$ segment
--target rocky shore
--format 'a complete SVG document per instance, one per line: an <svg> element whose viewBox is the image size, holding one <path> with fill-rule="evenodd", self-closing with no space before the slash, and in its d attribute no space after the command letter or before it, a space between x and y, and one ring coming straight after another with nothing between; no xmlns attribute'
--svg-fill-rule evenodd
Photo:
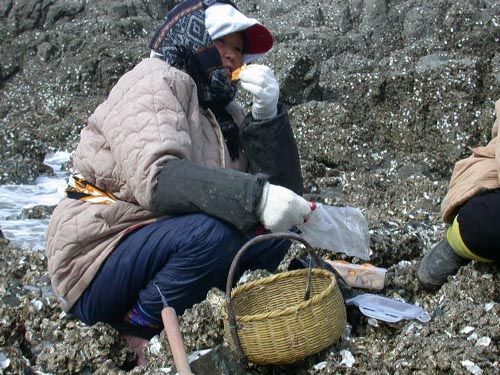
<svg viewBox="0 0 500 375"><path fill-rule="evenodd" d="M253 366L247 374L498 374L500 350L500 272L498 266L470 263L436 292L423 290L414 276L420 257L442 237L445 227L438 212L455 161L470 154L469 147L487 143L494 118L494 101L500 98L500 3L496 0L353 0L349 1L241 0L235 2L243 12L256 17L273 31L276 41L274 51L261 62L272 66L280 83L282 101L288 104L301 156L308 199L328 204L358 207L365 213L370 229L371 264L389 269L383 295L424 307L433 317L427 324L412 320L389 323L364 318L347 338L327 349L296 364L284 366ZM0 0L0 184L32 183L36 177L54 172L42 162L46 154L58 150L73 150L88 116L105 97L120 76L148 54L147 44L166 13L177 1L166 1ZM173 363L163 336L157 336L148 350L149 367L134 367L134 357L116 333L105 325L87 327L61 312L51 290L43 252L12 247L5 238L0 238L0 374L162 374ZM222 292L213 290L205 300L179 318L188 351L219 347L224 341L220 311ZM245 106L249 100L242 91L239 99ZM213 374L222 374L222 368L212 368ZM355 362L345 358L349 352Z"/></svg>

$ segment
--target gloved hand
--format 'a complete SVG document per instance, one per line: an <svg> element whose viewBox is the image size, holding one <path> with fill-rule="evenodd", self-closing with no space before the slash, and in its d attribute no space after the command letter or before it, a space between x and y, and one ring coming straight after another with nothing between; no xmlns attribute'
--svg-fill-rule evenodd
<svg viewBox="0 0 500 375"><path fill-rule="evenodd" d="M303 224L309 217L312 211L309 203L304 199L290 190L286 188L266 182L263 192L262 197L257 210L260 220L264 227L272 232L281 232L286 231L297 225Z"/></svg>
<svg viewBox="0 0 500 375"><path fill-rule="evenodd" d="M257 120L264 120L277 116L277 106L279 95L279 85L272 70L268 66L254 64L250 64L240 73L239 77L242 88L253 94L252 117Z"/></svg>

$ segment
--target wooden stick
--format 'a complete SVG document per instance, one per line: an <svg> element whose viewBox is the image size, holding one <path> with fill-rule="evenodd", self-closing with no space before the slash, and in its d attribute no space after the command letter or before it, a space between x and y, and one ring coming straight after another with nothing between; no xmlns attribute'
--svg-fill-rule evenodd
<svg viewBox="0 0 500 375"><path fill-rule="evenodd" d="M184 347L184 344L175 310L171 307L168 306L163 308L161 313L165 331L173 356L174 362L179 375L194 375L191 370Z"/></svg>

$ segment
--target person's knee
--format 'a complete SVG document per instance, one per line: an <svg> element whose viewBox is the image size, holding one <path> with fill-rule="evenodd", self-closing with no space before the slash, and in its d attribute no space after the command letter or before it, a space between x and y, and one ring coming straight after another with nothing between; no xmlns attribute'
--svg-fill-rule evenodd
<svg viewBox="0 0 500 375"><path fill-rule="evenodd" d="M230 264L234 256L238 250L241 244L241 237L237 229L228 223L212 217L206 217L199 229L201 230L200 247L197 256L201 261L211 261L210 264L215 260L224 263Z"/></svg>

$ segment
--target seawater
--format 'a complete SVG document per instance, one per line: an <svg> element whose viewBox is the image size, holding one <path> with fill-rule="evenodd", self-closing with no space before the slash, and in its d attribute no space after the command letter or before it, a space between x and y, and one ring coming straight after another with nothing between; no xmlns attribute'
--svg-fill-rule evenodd
<svg viewBox="0 0 500 375"><path fill-rule="evenodd" d="M70 153L65 151L60 151L47 156L44 162L54 170L56 176L45 176L37 178L34 184L30 185L0 185L0 227L5 237L10 241L10 245L25 248L29 248L39 250L45 249L45 234L49 219L21 219L19 216L23 209L28 209L37 205L45 205L49 206L56 205L64 195L64 191L67 185L68 172L62 170L61 166L70 159Z"/></svg>

